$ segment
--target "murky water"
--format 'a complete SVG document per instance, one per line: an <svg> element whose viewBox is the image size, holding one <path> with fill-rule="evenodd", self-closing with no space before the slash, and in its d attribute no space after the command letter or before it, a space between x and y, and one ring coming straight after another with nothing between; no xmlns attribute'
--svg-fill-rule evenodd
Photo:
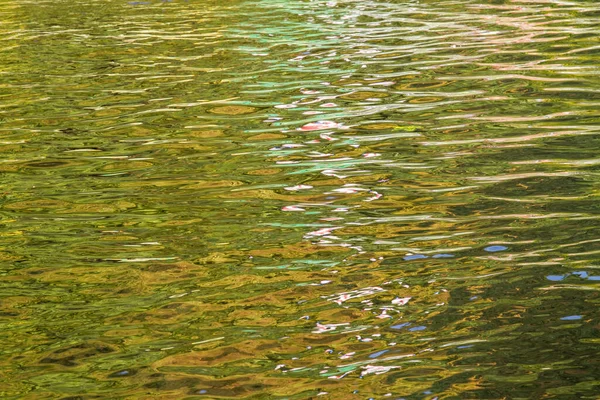
<svg viewBox="0 0 600 400"><path fill-rule="evenodd" d="M35 1L0 0L0 323L0 394L5 399L170 399L193 398L300 399L557 399L596 398L600 393L600 295L599 155L600 141L600 5L594 0L429 0L417 1L343 0Z"/></svg>

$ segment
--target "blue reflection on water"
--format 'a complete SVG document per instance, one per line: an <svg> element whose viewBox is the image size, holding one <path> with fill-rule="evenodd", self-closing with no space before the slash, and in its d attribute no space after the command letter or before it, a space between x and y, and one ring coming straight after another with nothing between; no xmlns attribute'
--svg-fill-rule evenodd
<svg viewBox="0 0 600 400"><path fill-rule="evenodd" d="M568 321L578 320L582 319L582 315L570 315L572 316L567 316L560 318L561 320Z"/></svg>
<svg viewBox="0 0 600 400"><path fill-rule="evenodd" d="M455 256L451 254L447 254L443 253L441 254L437 254L432 256L432 258L452 258Z"/></svg>
<svg viewBox="0 0 600 400"><path fill-rule="evenodd" d="M585 271L573 271L575 272L568 273L561 275L547 275L546 278L547 279L551 281L561 281L568 277L572 275L580 278L583 279L595 281L599 281L600 280L600 276L591 275L591 276Z"/></svg>
<svg viewBox="0 0 600 400"><path fill-rule="evenodd" d="M588 273L584 271L575 271L577 272L572 272L572 275L574 275L578 276L583 279L589 278L588 277Z"/></svg>
<svg viewBox="0 0 600 400"><path fill-rule="evenodd" d="M390 350L384 350L377 352L370 355L369 354L369 358L376 358L388 352Z"/></svg>
<svg viewBox="0 0 600 400"><path fill-rule="evenodd" d="M399 325L394 325L389 328L393 329L401 329L410 325L412 324L409 322L405 322L407 323L397 324Z"/></svg>
<svg viewBox="0 0 600 400"><path fill-rule="evenodd" d="M408 330L412 332L415 331L421 331L426 329L426 326L415 326L417 327L413 327Z"/></svg>
<svg viewBox="0 0 600 400"><path fill-rule="evenodd" d="M489 246L483 249L486 251L489 252L496 252L503 251L509 249L505 246L496 245L494 246Z"/></svg>

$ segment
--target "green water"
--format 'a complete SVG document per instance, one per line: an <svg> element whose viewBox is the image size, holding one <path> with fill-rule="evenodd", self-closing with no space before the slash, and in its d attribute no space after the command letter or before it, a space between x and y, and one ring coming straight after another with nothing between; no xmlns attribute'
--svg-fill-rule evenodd
<svg viewBox="0 0 600 400"><path fill-rule="evenodd" d="M600 5L594 0L405 0L188 0L128 2L124 0L0 0L0 397L7 399L552 399L579 399L600 397L600 185Z"/></svg>

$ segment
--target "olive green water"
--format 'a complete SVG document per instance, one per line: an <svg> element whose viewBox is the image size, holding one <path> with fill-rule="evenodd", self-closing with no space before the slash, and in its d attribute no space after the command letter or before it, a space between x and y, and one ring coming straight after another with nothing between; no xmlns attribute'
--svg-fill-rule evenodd
<svg viewBox="0 0 600 400"><path fill-rule="evenodd" d="M352 0L175 0L171 1L63 0L28 1L0 0L0 397L7 399L388 399L575 399L600 397L600 176L600 5L594 0L434 0L412 1Z"/></svg>

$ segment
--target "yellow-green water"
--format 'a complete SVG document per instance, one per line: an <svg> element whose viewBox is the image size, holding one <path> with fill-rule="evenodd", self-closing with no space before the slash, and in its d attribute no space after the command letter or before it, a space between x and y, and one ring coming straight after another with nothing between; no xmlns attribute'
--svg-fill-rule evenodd
<svg viewBox="0 0 600 400"><path fill-rule="evenodd" d="M600 393L599 257L600 5L593 0L430 0L416 1L346 0L32 1L0 0L0 397L7 399L549 399L597 398Z"/></svg>

